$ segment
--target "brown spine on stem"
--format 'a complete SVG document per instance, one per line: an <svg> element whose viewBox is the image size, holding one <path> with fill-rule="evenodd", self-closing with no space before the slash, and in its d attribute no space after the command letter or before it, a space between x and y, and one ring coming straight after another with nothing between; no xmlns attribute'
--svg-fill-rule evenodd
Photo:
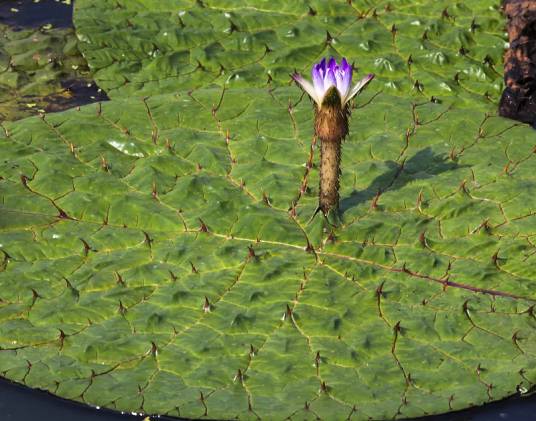
<svg viewBox="0 0 536 421"><path fill-rule="evenodd" d="M338 211L339 203L339 186L341 151L342 142L348 133L348 123L349 109L347 105L342 106L340 95L338 91L335 87L331 87L325 95L321 107L315 106L315 133L321 141L320 178L319 208L325 215L332 211Z"/></svg>

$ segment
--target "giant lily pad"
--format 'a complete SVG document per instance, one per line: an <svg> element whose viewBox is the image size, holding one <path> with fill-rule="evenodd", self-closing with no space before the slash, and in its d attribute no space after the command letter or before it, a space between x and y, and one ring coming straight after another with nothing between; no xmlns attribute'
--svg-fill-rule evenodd
<svg viewBox="0 0 536 421"><path fill-rule="evenodd" d="M249 1L239 10L232 1L175 2L78 0L76 20L82 47L100 85L108 89L113 101L2 125L0 176L0 371L4 377L71 399L122 410L208 419L391 419L446 412L529 391L536 380L534 235L534 134L531 128L494 116L501 81L490 62L499 62L503 44L500 13L483 1L449 8L447 2L277 2ZM312 107L296 87L287 87L289 68L307 68L318 56L332 53L352 57L363 72L376 71L380 76L356 102L343 152L341 192L342 225L334 229L313 215L317 204L318 159L312 135Z"/></svg>
<svg viewBox="0 0 536 421"><path fill-rule="evenodd" d="M0 120L14 120L45 112L59 111L79 105L107 99L106 95L91 79L87 63L78 50L78 43L73 29L48 27L23 29L0 25L0 36L2 43L0 50Z"/></svg>

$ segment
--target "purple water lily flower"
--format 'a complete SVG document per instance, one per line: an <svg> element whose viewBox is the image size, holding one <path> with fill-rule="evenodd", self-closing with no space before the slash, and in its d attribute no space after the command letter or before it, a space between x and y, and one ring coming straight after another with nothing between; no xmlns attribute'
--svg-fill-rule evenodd
<svg viewBox="0 0 536 421"><path fill-rule="evenodd" d="M301 76L299 73L295 73L291 76L299 85L315 102L319 108L322 104L324 96L331 86L336 86L341 99L341 106L343 107L356 95L374 78L374 74L369 74L359 81L356 85L351 88L352 78L352 66L347 62L346 58L342 58L340 65L336 62L335 58L331 57L328 63L324 57L320 63L313 65L312 72L312 84Z"/></svg>
<svg viewBox="0 0 536 421"><path fill-rule="evenodd" d="M333 223L338 225L339 205L339 184L342 142L349 132L349 120L352 110L348 102L363 89L373 78L373 74L367 75L351 88L353 67L343 57L339 65L332 56L327 63L325 58L312 67L312 83L306 80L299 73L295 73L291 76L296 82L314 101L314 135L313 145L320 139L319 203L316 213L321 210L325 217L329 220L331 215Z"/></svg>

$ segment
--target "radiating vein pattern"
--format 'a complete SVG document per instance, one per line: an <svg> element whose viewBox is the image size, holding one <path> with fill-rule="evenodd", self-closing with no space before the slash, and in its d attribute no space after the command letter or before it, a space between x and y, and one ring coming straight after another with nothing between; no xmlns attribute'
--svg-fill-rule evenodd
<svg viewBox="0 0 536 421"><path fill-rule="evenodd" d="M241 9L232 1L77 1L75 21L81 42L98 84L109 91L111 101L1 125L0 143L0 375L69 399L121 410L199 419L388 419L413 417L465 408L530 390L536 381L536 248L534 152L536 141L531 128L497 117L494 108L501 87L502 17L488 2L394 2L351 1L242 2ZM318 198L318 146L313 134L311 104L296 87L287 86L293 68L304 69L327 53L355 58L359 70L379 76L355 102L349 135L343 145L341 196L342 225L333 228L315 213Z"/></svg>

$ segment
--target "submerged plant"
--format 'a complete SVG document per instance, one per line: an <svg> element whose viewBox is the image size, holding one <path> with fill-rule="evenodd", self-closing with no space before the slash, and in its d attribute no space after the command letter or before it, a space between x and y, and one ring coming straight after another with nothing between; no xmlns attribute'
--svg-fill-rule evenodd
<svg viewBox="0 0 536 421"><path fill-rule="evenodd" d="M349 102L355 96L373 79L374 75L370 73L352 87L352 67L344 57L339 65L332 56L327 63L325 58L319 63L312 66L312 84L296 72L292 76L297 83L311 98L314 102L315 114L315 133L321 141L319 209L326 215L332 211L336 213L338 209L339 199L339 186L341 147L342 141L348 133L348 119L351 113Z"/></svg>

